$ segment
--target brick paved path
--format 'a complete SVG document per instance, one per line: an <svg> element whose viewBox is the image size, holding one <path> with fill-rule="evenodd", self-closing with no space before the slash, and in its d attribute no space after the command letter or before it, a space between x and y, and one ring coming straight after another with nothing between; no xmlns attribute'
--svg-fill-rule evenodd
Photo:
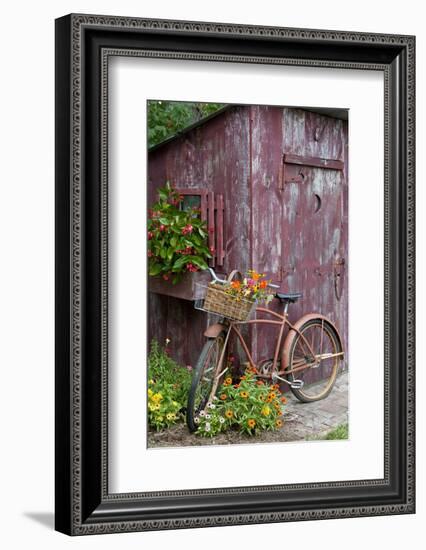
<svg viewBox="0 0 426 550"><path fill-rule="evenodd" d="M287 394L288 400L285 416L283 416L284 424L282 430L291 429L293 440L300 439L306 439L312 437L321 437L338 425L348 422L348 373L347 371L339 375L330 395L326 399L310 403L302 403L295 398L292 393Z"/></svg>

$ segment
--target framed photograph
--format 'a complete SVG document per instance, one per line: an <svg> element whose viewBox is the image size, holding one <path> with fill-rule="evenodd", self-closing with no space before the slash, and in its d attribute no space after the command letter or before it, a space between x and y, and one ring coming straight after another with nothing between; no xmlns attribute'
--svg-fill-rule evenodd
<svg viewBox="0 0 426 550"><path fill-rule="evenodd" d="M414 331L415 37L408 36L72 14L56 20L56 530L73 535L415 513L414 385Z"/></svg>

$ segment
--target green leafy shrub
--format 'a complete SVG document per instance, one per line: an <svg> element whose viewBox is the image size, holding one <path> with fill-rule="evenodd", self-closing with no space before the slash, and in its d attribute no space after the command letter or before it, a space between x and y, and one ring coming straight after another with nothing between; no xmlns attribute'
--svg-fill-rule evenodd
<svg viewBox="0 0 426 550"><path fill-rule="evenodd" d="M224 106L223 104L214 103L186 102L179 102L155 100L150 100L148 103L148 147L152 147L169 137L181 131L195 122L213 113Z"/></svg>
<svg viewBox="0 0 426 550"><path fill-rule="evenodd" d="M191 373L189 368L182 367L170 357L166 348L161 347L157 340L152 340L148 360L148 424L158 430L166 428L174 424L183 418L182 410L186 405L187 397L191 381ZM167 338L166 345L170 342Z"/></svg>
<svg viewBox="0 0 426 550"><path fill-rule="evenodd" d="M238 384L233 384L231 376L226 378L213 401L207 404L206 410L201 412L196 421L198 425L196 434L207 437L212 437L223 431L232 428L249 435L254 435L263 430L275 430L282 427L283 423L281 418L286 399L281 393L277 385L267 385L260 379L256 379L255 372L251 369L247 369Z"/></svg>
<svg viewBox="0 0 426 550"><path fill-rule="evenodd" d="M213 251L208 248L207 243L208 236L206 222L201 220L200 213L198 209L182 210L178 209L183 197L167 182L166 186L158 190L158 202L153 205L149 212L148 229L148 262L149 276L161 276L166 280L172 279L173 283L177 283L185 272L194 272L208 268L207 261Z"/></svg>

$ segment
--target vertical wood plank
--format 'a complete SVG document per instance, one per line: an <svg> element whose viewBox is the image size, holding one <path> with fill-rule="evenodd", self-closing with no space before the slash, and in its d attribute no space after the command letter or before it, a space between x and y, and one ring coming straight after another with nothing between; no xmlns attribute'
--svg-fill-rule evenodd
<svg viewBox="0 0 426 550"><path fill-rule="evenodd" d="M214 194L211 190L208 193L208 242L210 250L215 248L215 213ZM216 256L214 251L210 260L210 266L215 267L216 262L215 260Z"/></svg>
<svg viewBox="0 0 426 550"><path fill-rule="evenodd" d="M223 223L223 214L224 208L223 195L219 193L216 197L216 250L215 252L218 266L223 266L224 256L224 251L223 244L224 238L223 234L224 230Z"/></svg>

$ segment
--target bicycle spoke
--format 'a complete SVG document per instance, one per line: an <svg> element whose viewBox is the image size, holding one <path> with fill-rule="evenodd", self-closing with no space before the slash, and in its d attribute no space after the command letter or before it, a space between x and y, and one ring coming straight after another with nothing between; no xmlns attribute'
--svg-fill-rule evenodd
<svg viewBox="0 0 426 550"><path fill-rule="evenodd" d="M296 336L293 346L288 368L289 380L299 379L303 381L303 387L297 390L297 394L309 400L319 399L328 392L334 382L337 369L338 362L342 356L336 348L336 342L334 337L330 330L325 327L322 319L318 319L305 326L300 329L301 333ZM312 350L308 350L309 346Z"/></svg>

